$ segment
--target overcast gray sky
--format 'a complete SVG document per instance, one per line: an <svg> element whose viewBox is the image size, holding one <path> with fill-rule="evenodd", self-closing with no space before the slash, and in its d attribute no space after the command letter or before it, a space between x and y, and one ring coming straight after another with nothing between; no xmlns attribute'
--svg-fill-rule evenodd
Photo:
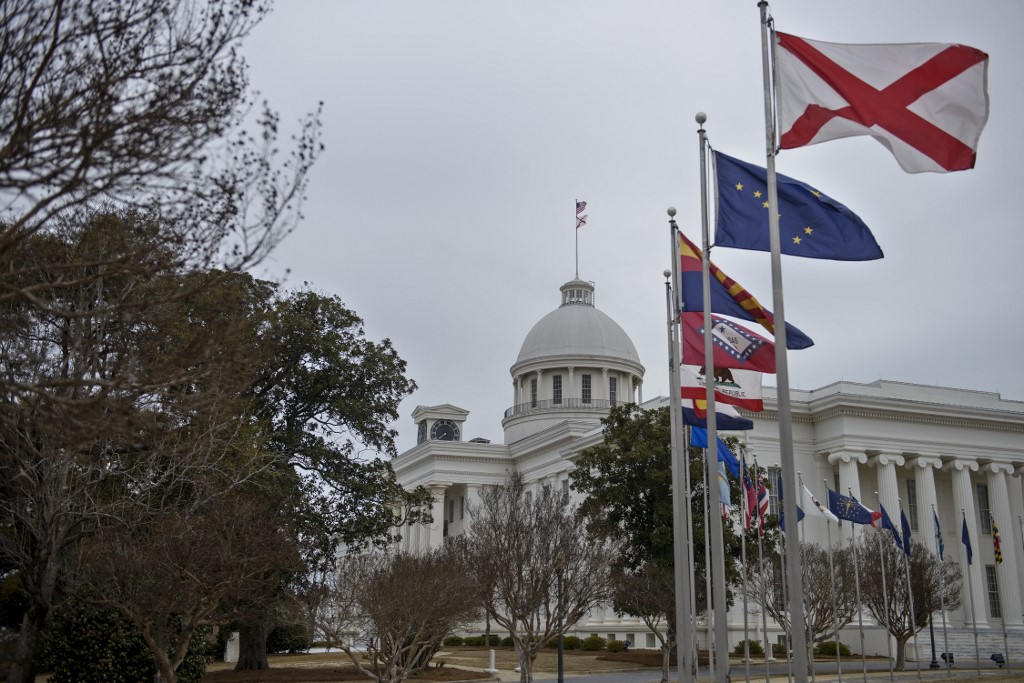
<svg viewBox="0 0 1024 683"><path fill-rule="evenodd" d="M646 367L644 398L668 393L663 271L670 266L666 207L679 207L679 224L693 240L700 236L698 145L694 114L704 110L711 144L722 152L764 165L764 128L758 7L753 0L673 1L533 0L282 0L244 45L254 87L280 111L285 129L322 100L325 151L313 171L303 223L264 266L269 275L338 295L365 319L370 338L391 338L420 388L401 405L399 449L414 445L416 432L410 416L416 405L455 404L470 411L464 436L502 441L501 416L514 401L509 370L531 325L558 305L558 287L574 276L574 200L587 200L589 223L579 231L579 276L596 283L596 304L630 334ZM981 139L976 169L960 173L907 175L883 146L863 136L782 152L778 171L814 185L860 214L887 255L880 262L848 263L783 257L786 317L816 340L815 347L789 354L791 385L807 390L838 381L892 380L998 392L1006 399L1024 400L1024 368L1018 348L1024 339L1024 219L1024 133L1024 1L862 0L855 2L780 0L770 7L779 30L806 38L847 43L960 42L989 52L990 118ZM769 255L722 248L713 252L715 263L771 308Z"/></svg>

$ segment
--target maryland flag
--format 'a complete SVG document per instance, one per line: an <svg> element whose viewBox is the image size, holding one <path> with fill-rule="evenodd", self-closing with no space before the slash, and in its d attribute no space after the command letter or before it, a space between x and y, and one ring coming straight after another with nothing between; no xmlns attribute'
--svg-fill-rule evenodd
<svg viewBox="0 0 1024 683"><path fill-rule="evenodd" d="M1002 541L994 518L992 518L992 529L994 552L994 558L997 565L1003 563L1002 546Z"/></svg>

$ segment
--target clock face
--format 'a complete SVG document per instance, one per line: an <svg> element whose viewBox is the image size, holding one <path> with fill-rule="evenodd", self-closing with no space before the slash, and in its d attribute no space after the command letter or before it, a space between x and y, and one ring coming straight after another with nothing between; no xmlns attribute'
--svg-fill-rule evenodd
<svg viewBox="0 0 1024 683"><path fill-rule="evenodd" d="M434 422L431 429L430 436L432 440L436 440L455 441L459 440L459 428L453 421L445 419L441 419Z"/></svg>

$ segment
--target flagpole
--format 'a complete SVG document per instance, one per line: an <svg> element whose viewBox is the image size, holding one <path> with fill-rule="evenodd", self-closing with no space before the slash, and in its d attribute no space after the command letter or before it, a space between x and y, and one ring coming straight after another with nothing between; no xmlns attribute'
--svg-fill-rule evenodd
<svg viewBox="0 0 1024 683"><path fill-rule="evenodd" d="M910 610L909 612L914 642L915 654L915 659L917 667L918 680L921 680L921 662L918 638L918 630L916 626L915 606L912 589L910 570L910 565L911 555L904 553L906 576L906 580ZM901 499L897 498L901 516L901 523L904 517ZM911 547L911 538L908 537L904 539L904 544L906 548ZM909 535L909 528L903 532L905 536Z"/></svg>
<svg viewBox="0 0 1024 683"><path fill-rule="evenodd" d="M758 498L758 551L759 571L762 578L761 606L762 620L762 630L765 646L765 683L770 683L769 662L775 658L768 638L767 627L767 581L765 581L765 574L763 554L763 521L760 514L760 501ZM757 463L756 455L753 455L754 463L759 490L762 474Z"/></svg>
<svg viewBox="0 0 1024 683"><path fill-rule="evenodd" d="M864 636L863 616L859 580L859 567L857 541L857 526L851 521L851 546L854 552L855 586L856 602L858 606L858 624L863 676L864 683L868 681L866 662L866 652ZM848 488L848 493L849 497L853 498L852 488Z"/></svg>
<svg viewBox="0 0 1024 683"><path fill-rule="evenodd" d="M971 617L975 648L977 674L980 676L980 654L978 642L976 611L974 600L970 569L971 561L967 554L967 546L964 544L965 568L965 572L968 577L968 588L970 597L971 613ZM961 508L962 518L962 529L966 529L966 521L964 508ZM968 532L967 538L970 543L970 537Z"/></svg>
<svg viewBox="0 0 1024 683"><path fill-rule="evenodd" d="M883 594L883 613L885 616L885 626L887 631L886 638L889 666L890 681L894 680L893 662L892 653L892 638L888 597L887 590L886 567L884 555L883 534L876 534L878 537L878 543L880 554L880 563ZM876 499L876 503L881 511L882 507L878 491L875 491Z"/></svg>
<svg viewBox="0 0 1024 683"><path fill-rule="evenodd" d="M947 672L947 677L951 677L951 663L949 660L949 652L945 606L944 605L944 597L945 587L944 582L940 582L940 589L939 593L940 601L940 608L942 616L942 628L944 643L944 653L946 656L945 660ZM937 516L934 503L932 506L934 531L937 541L937 546L941 541L941 536L940 531L937 525ZM943 557L939 557L943 567L943 580L945 576L945 562Z"/></svg>
<svg viewBox="0 0 1024 683"><path fill-rule="evenodd" d="M1008 648L1008 643L1005 622L1005 616L1001 616L1002 633L1004 644L1004 652L1005 666L1008 671L1010 668L1010 652ZM999 536L998 533L998 529L994 515L990 513L990 517L993 530L993 537L994 543ZM997 565L1002 562L1001 555L995 559ZM1000 553L1001 551L1001 544L1000 546Z"/></svg>
<svg viewBox="0 0 1024 683"><path fill-rule="evenodd" d="M750 514L746 483L746 479L750 477L746 464L746 452L745 447L741 452L740 490L741 520L741 550L742 578L744 625L744 648L745 670L745 680L749 683L750 679L750 658L749 635L748 602L747 567L746 552L746 538L749 527L747 523Z"/></svg>
<svg viewBox="0 0 1024 683"><path fill-rule="evenodd" d="M773 287L774 327L776 351L777 401L779 425L781 469L787 486L792 487L796 480L795 473L787 355L787 338L785 322L779 229L777 181L775 167L775 132L772 102L770 43L771 31L769 24L767 0L759 0L761 22L767 178L769 230ZM788 544L789 564L788 582L791 620L797 632L804 632L804 616L801 598L803 594L799 548ZM801 646L793 648L798 683L807 683L808 654L801 640ZM784 505L784 515L796 520L796 504L792 497Z"/></svg>
<svg viewBox="0 0 1024 683"><path fill-rule="evenodd" d="M809 620L806 629L802 635L807 644L810 675L811 683L816 683L816 675L814 669L814 658L812 636ZM803 545L805 538L804 528L800 524L798 511L797 516L798 527L797 534L800 551L801 567L804 563L804 549ZM803 485L801 473L798 470L797 475L798 485L797 494L803 502ZM809 608L804 612L809 614ZM804 504L806 507L806 500Z"/></svg>
<svg viewBox="0 0 1024 683"><path fill-rule="evenodd" d="M704 449L705 453L704 482L703 502L704 506L704 525L705 573L706 607L705 611L709 674L710 680L715 681L715 666L713 630L712 589L711 566L711 548L708 530L711 523L712 516L710 512L710 505L711 473L707 465L707 453L709 449ZM708 418L712 414L710 405L708 411ZM714 488L717 493L717 484Z"/></svg>
<svg viewBox="0 0 1024 683"><path fill-rule="evenodd" d="M579 280L578 255L578 247L579 223L579 201L577 198L576 203L576 209L577 209L575 217L576 221L575 236L575 279Z"/></svg>
<svg viewBox="0 0 1024 683"><path fill-rule="evenodd" d="M674 218L676 209L668 208L673 269L665 271L666 289L667 326L670 366L670 411L673 495L673 551L676 625L675 631L678 677L681 682L690 683L696 679L692 674L693 629L691 620L692 610L690 580L690 526L689 522L688 479L685 474L688 470L685 441L685 428L682 424L679 367L679 338L678 291L679 250L677 238L678 231Z"/></svg>
<svg viewBox="0 0 1024 683"><path fill-rule="evenodd" d="M782 599L784 608L789 605L787 590L786 571L786 549L789 544L787 534L782 530L780 525L780 531L779 538L782 545L781 551L779 555L780 565L780 580L782 591ZM785 653L787 676L787 683L792 683L793 674L792 663L793 627L790 614L790 619L787 627L784 627Z"/></svg>
<svg viewBox="0 0 1024 683"><path fill-rule="evenodd" d="M705 379L707 402L707 432L708 446L706 453L709 487L709 504L716 512L720 509L721 501L717 485L710 487L711 471L717 473L717 427L715 409L715 392L713 350L711 335L712 323L710 281L710 249L708 212L707 155L707 137L703 125L707 118L702 111L694 117L698 125L701 191L701 216L703 245L702 274L704 321ZM728 626L725 596L726 592L724 535L721 520L715 518L710 531L713 566L713 586L717 587L719 599L714 600L716 679L717 683L727 683L729 676Z"/></svg>
<svg viewBox="0 0 1024 683"><path fill-rule="evenodd" d="M837 594L835 584L835 573L833 561L833 550L831 542L831 520L826 518L827 526L828 552L830 568L830 587L832 592L834 617L834 639L836 647L836 654L838 683L842 683L841 660L839 630L839 620L837 598ZM823 479L826 487L826 497L828 490L828 481Z"/></svg>

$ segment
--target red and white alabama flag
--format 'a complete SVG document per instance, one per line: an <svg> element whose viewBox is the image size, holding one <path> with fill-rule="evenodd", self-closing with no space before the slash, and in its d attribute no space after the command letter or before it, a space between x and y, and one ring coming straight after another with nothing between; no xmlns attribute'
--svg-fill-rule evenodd
<svg viewBox="0 0 1024 683"><path fill-rule="evenodd" d="M779 124L782 148L793 148L849 136L870 135L889 149L906 172L946 172L973 168L980 135L988 117L987 70L988 54L965 45L933 43L878 45L849 45L808 40L776 32Z"/></svg>

